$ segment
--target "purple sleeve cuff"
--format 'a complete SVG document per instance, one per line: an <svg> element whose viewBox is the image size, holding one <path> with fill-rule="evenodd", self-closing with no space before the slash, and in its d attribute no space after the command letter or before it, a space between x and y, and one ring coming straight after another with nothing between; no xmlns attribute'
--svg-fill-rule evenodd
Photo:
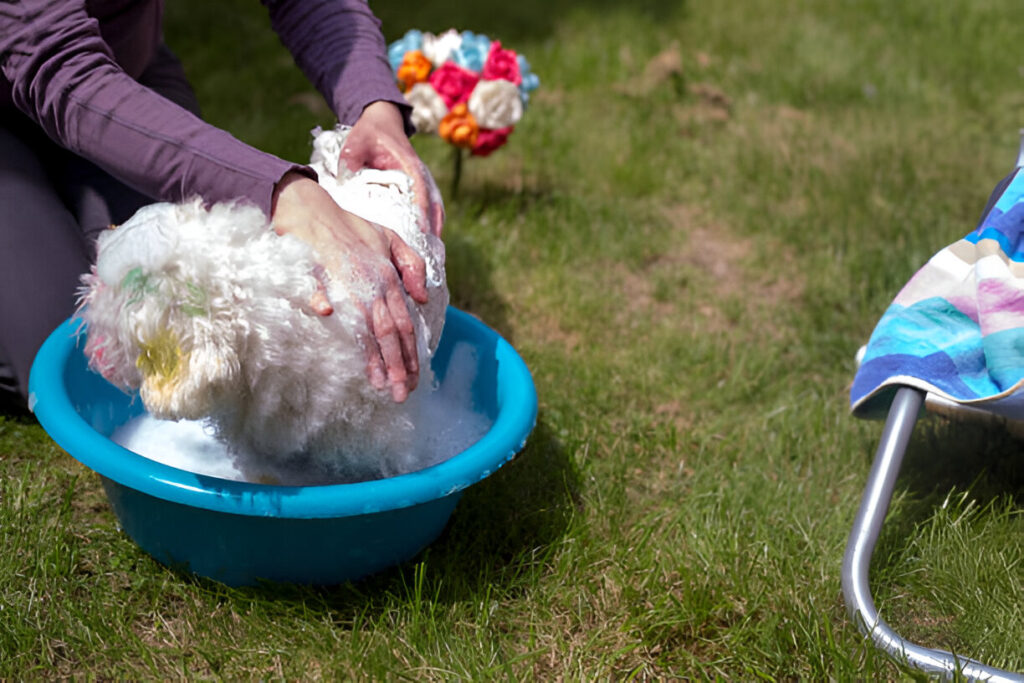
<svg viewBox="0 0 1024 683"><path fill-rule="evenodd" d="M263 0L269 11L272 25L300 68L332 107L341 124L353 125L366 106L376 101L388 101L398 106L403 115L407 135L413 133L410 117L411 109L399 90L386 55L386 44L380 29L380 23L365 0Z"/></svg>

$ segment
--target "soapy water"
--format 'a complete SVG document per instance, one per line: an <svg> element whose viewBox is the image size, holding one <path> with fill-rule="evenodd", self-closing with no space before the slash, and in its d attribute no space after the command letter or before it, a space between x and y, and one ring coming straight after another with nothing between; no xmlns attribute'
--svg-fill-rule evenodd
<svg viewBox="0 0 1024 683"><path fill-rule="evenodd" d="M202 421L186 420L174 421L157 419L146 413L122 425L111 437L114 442L146 458L190 472L230 480L281 485L301 486L349 483L395 476L426 468L444 461L473 445L490 429L493 420L474 409L473 388L478 366L475 348L468 343L460 342L454 345L444 381L433 386L421 384L405 403L395 406L395 421L388 425L376 424L358 439L346 438L346 449L360 443L359 453L337 453L334 457L298 455L270 460L250 453L233 451L228 444L217 439L213 427ZM375 453L376 457L367 457L367 452Z"/></svg>

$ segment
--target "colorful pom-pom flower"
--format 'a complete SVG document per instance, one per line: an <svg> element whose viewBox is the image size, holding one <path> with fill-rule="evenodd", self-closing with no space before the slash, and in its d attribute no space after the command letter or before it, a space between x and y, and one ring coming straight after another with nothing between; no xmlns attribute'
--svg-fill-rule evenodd
<svg viewBox="0 0 1024 683"><path fill-rule="evenodd" d="M531 94L540 84L524 57L483 35L468 31L458 32L453 29L437 35L412 29L388 47L388 58L402 92L413 109L412 121L418 132L437 133L448 143L479 156L486 156L503 146L524 112Z"/></svg>

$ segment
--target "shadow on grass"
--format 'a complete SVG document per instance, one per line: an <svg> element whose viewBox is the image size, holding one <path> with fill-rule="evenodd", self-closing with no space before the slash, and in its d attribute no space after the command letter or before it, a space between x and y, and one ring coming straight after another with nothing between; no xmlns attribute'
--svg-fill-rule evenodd
<svg viewBox="0 0 1024 683"><path fill-rule="evenodd" d="M515 460L464 493L448 527L439 539L411 562L353 585L332 589L335 607L347 606L362 612L374 603L382 606L395 595L407 598L418 565L422 564L426 577L425 592L443 603L475 599L495 589L507 588L512 584L530 584L531 575L544 571L545 560L570 527L580 500L581 477L575 463L552 431L543 421L539 421L524 450Z"/></svg>
<svg viewBox="0 0 1024 683"><path fill-rule="evenodd" d="M446 275L451 297L451 305L476 316L496 331L512 345L516 346L515 330L509 320L509 307L502 293L494 283L491 253L480 246L473 236L460 229L463 223L478 223L485 214L492 216L517 217L529 214L536 206L553 200L551 189L512 188L499 183L487 182L480 183L464 182L457 199L447 201L448 220L443 235L446 253Z"/></svg>
<svg viewBox="0 0 1024 683"><path fill-rule="evenodd" d="M921 495L931 493L944 496L951 488L970 489L973 497L984 503L1008 495L1018 504L1024 503L1024 441L1003 428L995 428L973 423L956 422L939 418L921 422L917 429L918 435L909 446L903 469L902 483L908 490Z"/></svg>
<svg viewBox="0 0 1024 683"><path fill-rule="evenodd" d="M485 595L528 585L542 573L559 540L568 532L580 501L581 476L573 458L541 415L522 452L492 475L465 491L444 533L417 557L397 567L352 583L323 587L268 583L260 586L233 589L177 571L183 579L234 600L256 597L270 601L301 604L304 609L319 608L332 613L339 624L371 619L401 604L477 602ZM494 285L489 256L466 234L453 229L446 232L446 269L454 306L477 316L512 343L512 330L506 301ZM511 195L503 200L492 194L467 199L461 210L472 212L475 201L520 201Z"/></svg>
<svg viewBox="0 0 1024 683"><path fill-rule="evenodd" d="M917 527L932 517L951 492L964 492L982 507L996 500L1008 499L1018 506L1024 505L1024 441L1004 429L968 422L951 421L943 418L933 417L919 420L907 449L894 495L907 494L900 501L898 514L890 514L884 526L875 555L878 560L894 556L892 552L904 548Z"/></svg>
<svg viewBox="0 0 1024 683"><path fill-rule="evenodd" d="M908 641L964 655L979 656L986 661L984 651L974 652L956 623L958 608L954 602L940 600L920 587L907 573L906 566L929 566L934 560L920 562L922 549L912 546L924 526L947 524L935 521L948 505L961 511L999 509L1006 503L1018 508L1024 505L1024 440L1012 434L1003 427L933 417L919 420L906 452L894 496L897 501L886 518L871 563L874 592L884 618ZM982 576L977 578L976 589L984 594L993 590ZM979 548L939 551L975 555L985 553ZM922 674L911 669L903 669L904 674L925 681ZM994 665L1013 668L1013 663L989 662ZM972 586L963 586L966 595L976 588Z"/></svg>
<svg viewBox="0 0 1024 683"><path fill-rule="evenodd" d="M553 196L552 183L546 183L545 187L529 187L517 188L504 184L491 181L476 183L465 178L456 198L450 202L460 211L472 217L478 217L489 211L505 214L525 214L540 204L548 203Z"/></svg>
<svg viewBox="0 0 1024 683"><path fill-rule="evenodd" d="M454 229L448 229L444 235L446 258L445 270L451 297L450 304L456 308L475 315L514 346L513 330L509 320L508 305L494 285L489 255L465 235Z"/></svg>
<svg viewBox="0 0 1024 683"><path fill-rule="evenodd" d="M431 572L437 572L454 582L451 598L460 599L473 596L494 582L519 577L524 572L541 570L545 556L570 527L580 500L581 478L575 463L550 428L541 420L531 436L526 449L512 462L487 479L466 491L445 533L425 554L422 560Z"/></svg>
<svg viewBox="0 0 1024 683"><path fill-rule="evenodd" d="M0 417L27 423L35 423L36 421L34 417L20 397L6 392L0 392Z"/></svg>
<svg viewBox="0 0 1024 683"><path fill-rule="evenodd" d="M388 41L393 41L412 28L435 33L452 28L486 34L501 41L514 50L516 41L544 39L552 33L563 16L577 11L592 12L620 11L624 9L662 21L684 14L689 6L685 0L639 0L626 4L612 0L522 0L510 3L465 3L458 6L457 11L453 11L454 6L431 3L409 3L404 0L376 0L372 5L373 11L382 22L382 27Z"/></svg>
<svg viewBox="0 0 1024 683"><path fill-rule="evenodd" d="M444 533L415 558L396 567L351 583L325 587L271 583L250 587L228 588L220 584L171 567L180 578L216 595L246 601L253 598L303 605L303 609L320 609L331 612L339 624L370 620L399 604L476 602L485 596L529 584L545 570L546 561L570 527L580 500L581 479L577 466L545 422L539 421L524 450L511 462L486 479L465 491Z"/></svg>

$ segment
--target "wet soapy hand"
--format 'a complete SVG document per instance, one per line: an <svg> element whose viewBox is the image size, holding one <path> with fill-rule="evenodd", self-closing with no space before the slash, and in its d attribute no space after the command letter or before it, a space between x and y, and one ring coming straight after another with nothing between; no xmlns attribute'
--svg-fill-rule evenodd
<svg viewBox="0 0 1024 683"><path fill-rule="evenodd" d="M413 180L413 189L416 201L423 215L422 229L437 236L441 234L445 217L440 193L428 169L418 156L405 134L402 116L395 104L384 101L377 101L367 106L349 132L340 155L339 165L343 164L353 173L365 168L381 170L401 170Z"/></svg>
<svg viewBox="0 0 1024 683"><path fill-rule="evenodd" d="M328 277L361 284L367 288L363 307L371 337L367 342L367 369L371 383L380 390L390 386L393 400L403 402L418 383L419 365L414 328L404 293L421 304L427 301L425 262L419 255L391 230L369 222L340 208L325 190L314 181L298 173L288 173L275 188L272 211L273 226L279 234L292 234L313 246L323 270L316 274L320 283L310 302L312 310L320 315L330 315L333 310L326 294L325 281Z"/></svg>

